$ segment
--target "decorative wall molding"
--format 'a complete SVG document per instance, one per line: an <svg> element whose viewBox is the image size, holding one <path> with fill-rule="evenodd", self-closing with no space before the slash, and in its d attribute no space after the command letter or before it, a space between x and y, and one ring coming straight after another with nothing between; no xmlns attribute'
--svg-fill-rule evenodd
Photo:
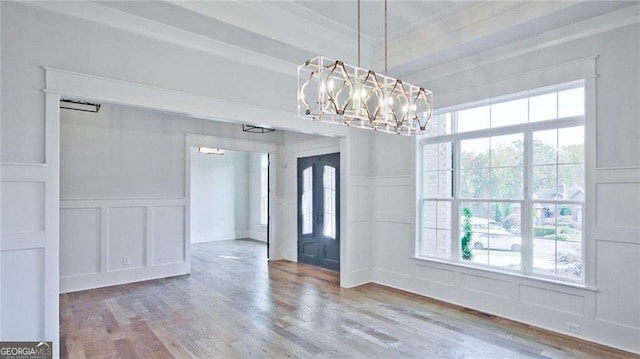
<svg viewBox="0 0 640 359"><path fill-rule="evenodd" d="M444 269L432 266L420 264L415 264L415 277L418 279L439 284L450 286L454 286L456 281L455 280L456 273L454 270Z"/></svg>
<svg viewBox="0 0 640 359"><path fill-rule="evenodd" d="M97 100L123 105L141 107L161 111L179 113L188 116L202 119L259 125L268 125L279 129L317 134L328 136L347 136L350 128L314 121L302 121L298 119L296 113L200 95L169 89L129 82L71 71L45 67L46 92L56 93L80 99Z"/></svg>
<svg viewBox="0 0 640 359"><path fill-rule="evenodd" d="M411 175L398 175L396 176L379 176L371 178L372 194L377 202L383 202L385 198L389 197L394 198L404 198L397 195L404 196L410 192L414 184ZM373 213L373 219L374 223L380 222L406 224L415 224L414 214L410 210L409 204L406 208L395 210L378 210ZM398 204L393 202L393 205Z"/></svg>
<svg viewBox="0 0 640 359"><path fill-rule="evenodd" d="M297 158L314 156L335 153L340 152L340 142L338 138L322 138L316 140L300 142L295 144L294 149L295 154Z"/></svg>
<svg viewBox="0 0 640 359"><path fill-rule="evenodd" d="M409 175L400 175L396 176L378 176L373 178L373 182L374 186L381 187L409 187L413 186L413 178Z"/></svg>
<svg viewBox="0 0 640 359"><path fill-rule="evenodd" d="M383 211L376 211L374 217L374 221L376 222L397 223L402 224L413 225L414 221L413 214L409 212L403 211L405 212Z"/></svg>
<svg viewBox="0 0 640 359"><path fill-rule="evenodd" d="M186 197L165 198L161 197L139 197L135 198L60 198L60 209L85 208L118 207L125 207L168 206L186 206Z"/></svg>
<svg viewBox="0 0 640 359"><path fill-rule="evenodd" d="M520 284L518 284L520 303L528 304L545 309L549 309L576 315L584 316L585 304L585 300L584 296L577 295L564 292L550 290L537 287Z"/></svg>
<svg viewBox="0 0 640 359"><path fill-rule="evenodd" d="M190 259L187 255L187 242L186 198L133 198L129 199L89 198L60 199L60 212L65 220L61 224L61 272L60 283L62 292L69 292L150 279L190 273ZM91 237L84 233L92 233L96 235L93 246L97 252L95 263L71 260L73 253L65 252L65 248L91 245ZM75 228L82 223L90 226L82 215L85 210L97 211L98 217L94 228L87 227ZM182 216L159 217L163 211L182 212ZM121 261L121 256L129 256L131 265L125 265ZM112 234L114 229L127 237ZM136 212L121 212L128 209L136 210ZM64 225L75 225L67 230ZM126 219L125 223L112 221ZM112 217L119 212L123 213L118 217Z"/></svg>
<svg viewBox="0 0 640 359"><path fill-rule="evenodd" d="M170 277L189 273L189 269L187 263L176 263L159 266L145 267L136 268L129 270L125 270L110 272L103 272L94 274L66 277L60 279L60 293L65 293L123 284L154 279Z"/></svg>

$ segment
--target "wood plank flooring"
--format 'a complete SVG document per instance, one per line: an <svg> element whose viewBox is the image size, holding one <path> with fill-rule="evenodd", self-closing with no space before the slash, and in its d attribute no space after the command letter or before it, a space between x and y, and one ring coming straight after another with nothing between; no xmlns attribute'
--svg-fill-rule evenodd
<svg viewBox="0 0 640 359"><path fill-rule="evenodd" d="M340 289L338 274L310 266L283 261L267 262L265 244L247 240L235 240L192 245L192 275L183 276L65 294L61 295L61 357L78 358L333 358L640 358L639 356L567 337L500 318L483 316L470 310L372 283L353 289Z"/></svg>

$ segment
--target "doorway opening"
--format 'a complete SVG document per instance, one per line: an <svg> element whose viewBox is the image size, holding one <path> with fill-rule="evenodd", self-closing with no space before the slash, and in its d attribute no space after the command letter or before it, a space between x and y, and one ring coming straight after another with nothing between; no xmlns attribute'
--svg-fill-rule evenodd
<svg viewBox="0 0 640 359"><path fill-rule="evenodd" d="M351 153L349 131L344 127L292 121L279 110L258 109L254 106L130 82L46 67L45 91L46 164L37 171L28 170L30 181L45 181L46 196L44 210L47 226L42 245L46 254L42 261L46 273L43 291L45 334L59 344L60 307L58 294L191 273L189 180L178 173L189 173L189 149L195 145L268 152L274 165L269 175L272 200L269 211L270 255L273 259L296 260L295 157L299 154L331 153L341 151L347 167L350 163ZM102 103L100 114L91 120L74 118L69 122L61 118L60 98L65 98ZM249 118L258 117L265 123L283 130L273 134L237 135L238 126ZM352 285L345 270L340 275L340 284ZM345 197L350 180L347 176L341 183ZM75 246L74 240L90 246L86 249ZM83 166L88 162L95 166L90 168ZM65 255L73 256L74 260L66 260ZM348 238L345 225L343 238ZM340 255L347 255L344 247ZM264 140L252 136L264 136Z"/></svg>
<svg viewBox="0 0 640 359"><path fill-rule="evenodd" d="M340 153L334 153L323 155L298 158L297 174L298 188L298 261L335 271L340 271Z"/></svg>
<svg viewBox="0 0 640 359"><path fill-rule="evenodd" d="M269 173L270 153L233 150L218 148L193 146L189 150L190 162L190 234L191 244L229 240L249 240L265 243L264 257L269 258L269 194L270 188Z"/></svg>

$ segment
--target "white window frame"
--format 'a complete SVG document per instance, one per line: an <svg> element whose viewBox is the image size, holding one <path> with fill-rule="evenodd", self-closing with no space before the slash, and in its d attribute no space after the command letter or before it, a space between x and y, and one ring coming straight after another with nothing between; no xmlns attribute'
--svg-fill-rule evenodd
<svg viewBox="0 0 640 359"><path fill-rule="evenodd" d="M413 258L480 269L572 286L595 288L594 268L595 264L595 254L592 241L588 240L595 227L595 216L592 207L595 185L593 174L595 170L595 77L587 79L549 86L527 91L439 109L434 112L434 116L456 111L526 98L553 92L558 92L580 87L584 87L585 105L584 115L536 122L529 122L521 124L429 137L419 137L415 143L415 172L417 201L416 206L416 235ZM581 279L575 279L541 273L533 271L533 244L531 214L532 204L542 202L531 198L532 158L532 134L537 131L566 128L584 125L584 141L585 201L554 201L559 204L582 204L583 211ZM523 184L523 198L518 200L504 199L461 199L459 186L460 170L459 164L461 140L516 134L524 133ZM522 240L521 255L521 269L517 270L463 260L461 256L459 203L472 201L483 202L519 203L521 207L521 236ZM422 213L424 201L451 201L451 258L430 256L420 253L420 244L422 240ZM423 147L426 145L452 142L453 158L453 196L449 198L423 197Z"/></svg>

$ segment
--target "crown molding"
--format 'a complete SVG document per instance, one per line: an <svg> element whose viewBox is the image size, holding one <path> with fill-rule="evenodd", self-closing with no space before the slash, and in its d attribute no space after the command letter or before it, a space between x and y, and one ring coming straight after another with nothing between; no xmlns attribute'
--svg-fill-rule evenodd
<svg viewBox="0 0 640 359"><path fill-rule="evenodd" d="M415 84L424 84L462 72L490 64L506 60L544 49L591 36L640 22L640 4L624 8L596 17L530 37L523 40L485 51L413 73L402 77Z"/></svg>
<svg viewBox="0 0 640 359"><path fill-rule="evenodd" d="M297 64L273 57L254 51L186 31L151 20L143 18L118 10L92 2L49 2L43 1L41 2L23 2L24 5L76 18L141 35L184 47L191 48L224 58L291 76L296 76Z"/></svg>
<svg viewBox="0 0 640 359"><path fill-rule="evenodd" d="M388 64L390 68L395 67L459 46L466 44L489 35L508 31L512 27L534 19L543 17L576 4L576 2L562 1L555 1L551 2L486 2L466 9L442 21L417 30L403 38L389 43ZM374 64L380 64L384 61L384 57L377 50Z"/></svg>

